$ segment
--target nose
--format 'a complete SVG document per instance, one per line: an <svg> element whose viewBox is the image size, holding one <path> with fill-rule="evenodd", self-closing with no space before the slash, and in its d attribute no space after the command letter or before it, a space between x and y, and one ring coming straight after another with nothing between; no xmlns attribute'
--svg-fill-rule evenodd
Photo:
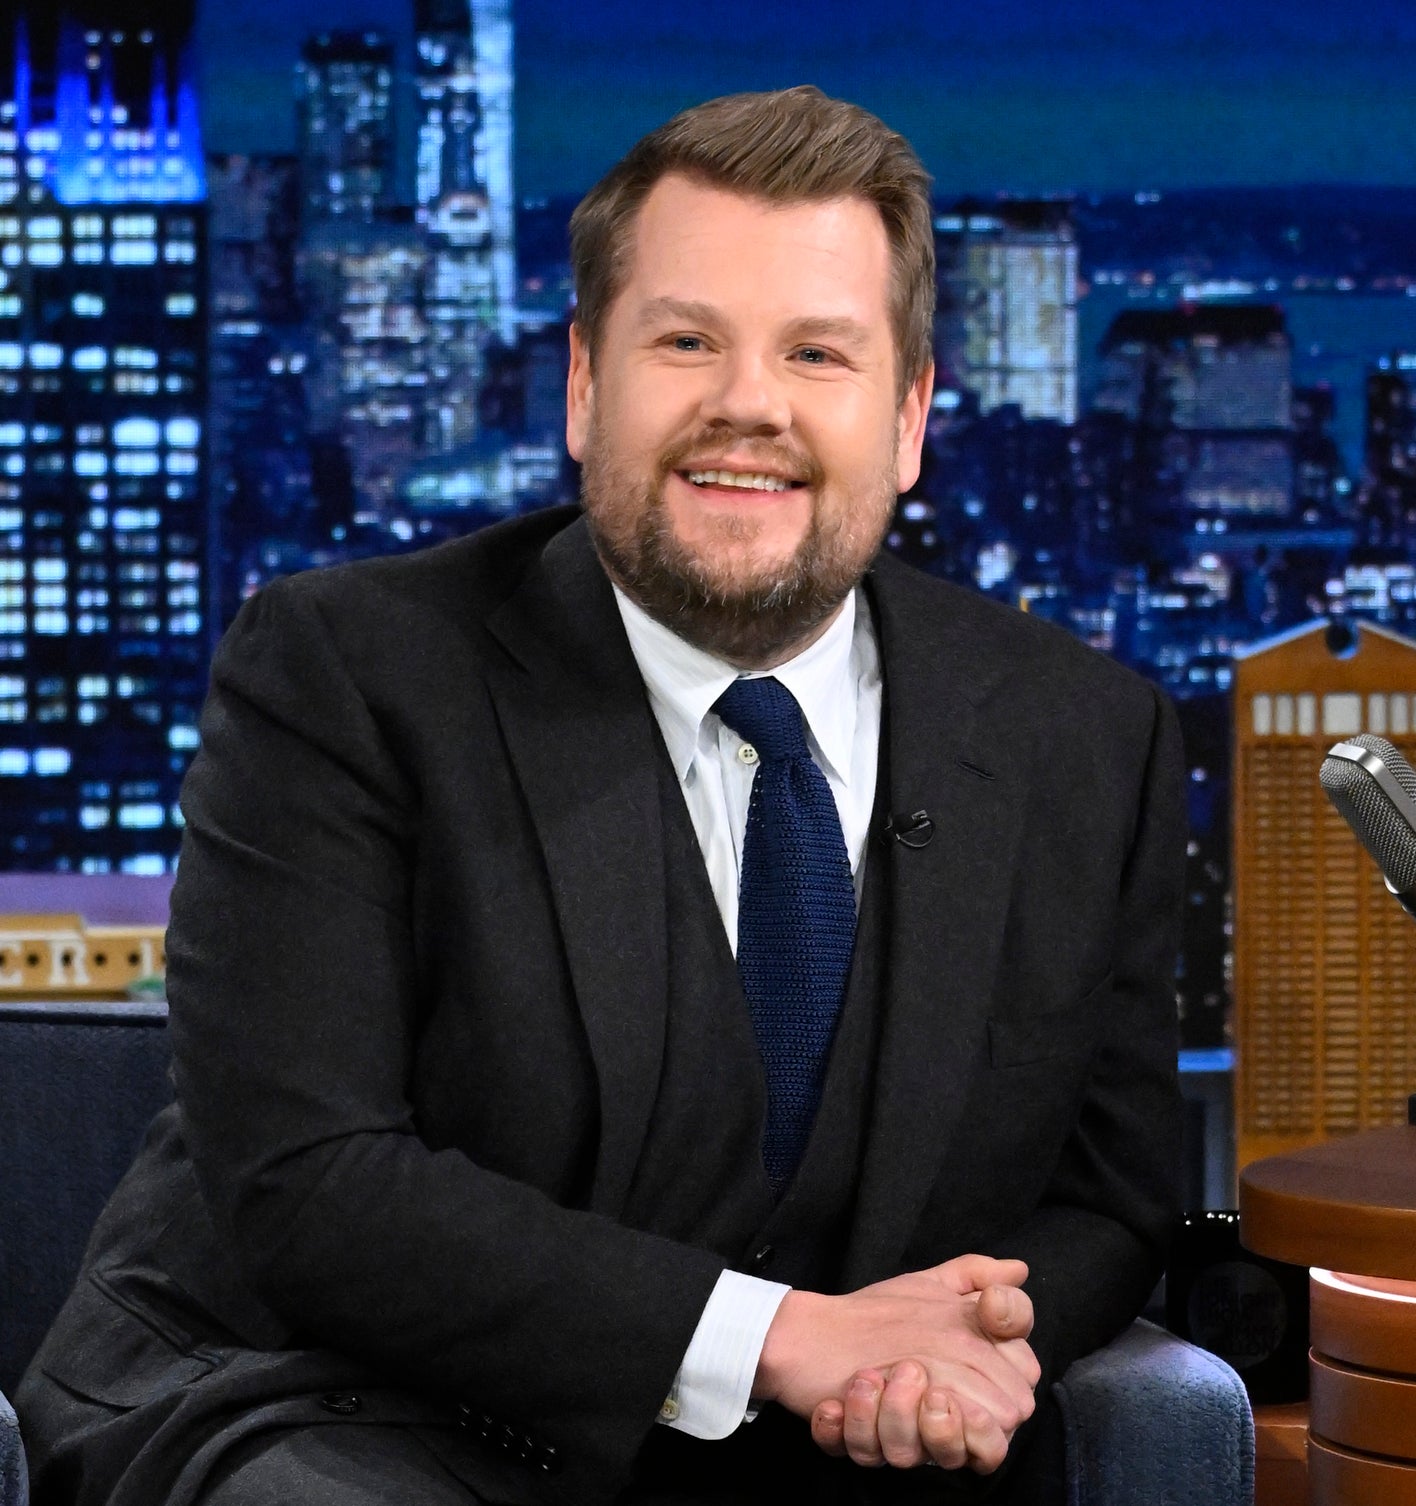
<svg viewBox="0 0 1416 1506"><path fill-rule="evenodd" d="M782 433L791 427L792 415L783 382L762 355L744 351L726 355L719 366L716 379L704 395L702 416L705 422L723 424L744 435L773 435Z"/></svg>

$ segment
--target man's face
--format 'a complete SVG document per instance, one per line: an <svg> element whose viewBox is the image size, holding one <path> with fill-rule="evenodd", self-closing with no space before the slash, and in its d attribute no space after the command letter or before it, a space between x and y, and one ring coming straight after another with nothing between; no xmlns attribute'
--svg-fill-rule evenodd
<svg viewBox="0 0 1416 1506"><path fill-rule="evenodd" d="M655 185L640 208L626 283L608 312L593 363L573 328L567 426L568 448L583 465L583 501L596 544L612 576L653 615L702 647L743 665L779 662L824 629L879 547L897 498L916 479L932 374L925 372L900 405L890 313L891 265L887 235L876 207L858 198L777 206L670 175Z"/></svg>

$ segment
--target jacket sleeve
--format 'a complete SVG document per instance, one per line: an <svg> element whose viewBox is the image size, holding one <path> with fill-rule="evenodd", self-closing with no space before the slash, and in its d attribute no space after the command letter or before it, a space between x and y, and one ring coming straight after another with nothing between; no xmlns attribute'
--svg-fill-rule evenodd
<svg viewBox="0 0 1416 1506"><path fill-rule="evenodd" d="M1133 841L1120 878L1114 933L1113 976L1105 1031L1092 1059L1087 1087L1074 1127L1039 1206L1032 1216L993 1253L1025 1259L1031 1268L1027 1287L1035 1306L1034 1348L1043 1367L1043 1388L1060 1376L1072 1361L1109 1341L1137 1316L1160 1274L1179 1211L1180 1109L1174 969L1179 942L1185 854L1184 760L1176 715L1168 699L1152 688L1156 714L1136 811Z"/></svg>
<svg viewBox="0 0 1416 1506"><path fill-rule="evenodd" d="M711 1254L558 1205L537 1189L482 1168L458 1150L433 1151L419 1137L407 1089L419 1002L410 918L413 862L422 817L414 774L400 765L334 642L318 587L301 577L272 585L246 605L215 656L200 749L182 791L186 828L168 938L171 1025L179 1103L204 1202L251 1289L306 1341L345 1352L418 1389L446 1394L525 1425L558 1450L564 1470L548 1487L568 1501L600 1499L626 1473L670 1386L724 1262Z"/></svg>

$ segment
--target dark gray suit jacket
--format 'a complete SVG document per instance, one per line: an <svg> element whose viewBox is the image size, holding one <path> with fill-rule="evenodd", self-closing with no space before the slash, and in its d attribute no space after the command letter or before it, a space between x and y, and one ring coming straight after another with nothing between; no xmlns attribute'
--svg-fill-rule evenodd
<svg viewBox="0 0 1416 1506"><path fill-rule="evenodd" d="M40 1481L88 1480L89 1500L178 1500L247 1416L272 1424L331 1420L330 1388L361 1387L363 1415L439 1426L460 1403L503 1419L554 1474L468 1453L452 1464L477 1491L503 1501L583 1503L610 1499L627 1479L726 1257L631 1198L667 1050L664 843L655 777L660 735L584 525L566 511L536 516L426 553L292 577L250 601L216 655L201 747L183 794L188 823L168 938L177 1097L98 1228L78 1287L20 1392ZM883 652L890 810L928 809L936 830L929 847L876 846L871 860L891 864L885 1001L860 1184L840 1267L842 1290L976 1249L1029 1261L1038 1353L1050 1375L1124 1327L1154 1283L1174 1209L1178 1110L1173 970L1183 858L1182 763L1173 712L1151 686L1061 632L881 557L866 580ZM79 1425L58 1397L103 1407Z"/></svg>

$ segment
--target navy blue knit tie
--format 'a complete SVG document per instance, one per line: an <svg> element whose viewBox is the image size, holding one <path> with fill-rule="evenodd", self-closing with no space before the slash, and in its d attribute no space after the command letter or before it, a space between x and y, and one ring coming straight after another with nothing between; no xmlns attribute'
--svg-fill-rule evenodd
<svg viewBox="0 0 1416 1506"><path fill-rule="evenodd" d="M772 677L735 680L712 708L759 756L750 798L741 868L737 963L766 1071L768 1114L762 1155L772 1188L780 1194L803 1154L820 1098L827 1054L844 995L853 951L856 916L853 880L836 804L825 777L808 752L800 708L791 693Z"/></svg>

